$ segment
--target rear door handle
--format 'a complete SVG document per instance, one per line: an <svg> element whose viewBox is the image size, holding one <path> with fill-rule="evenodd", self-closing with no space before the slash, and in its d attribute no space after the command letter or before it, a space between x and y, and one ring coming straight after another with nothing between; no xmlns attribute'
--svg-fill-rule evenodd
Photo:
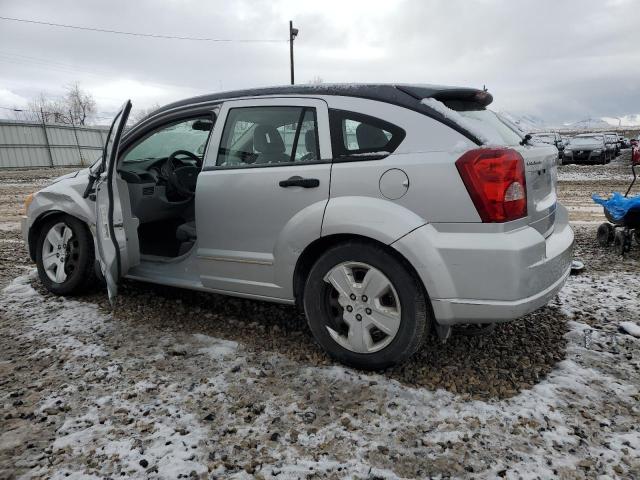
<svg viewBox="0 0 640 480"><path fill-rule="evenodd" d="M320 184L320 180L313 178L303 178L299 176L293 176L288 179L279 181L279 186L284 188L297 186L305 188L317 188Z"/></svg>

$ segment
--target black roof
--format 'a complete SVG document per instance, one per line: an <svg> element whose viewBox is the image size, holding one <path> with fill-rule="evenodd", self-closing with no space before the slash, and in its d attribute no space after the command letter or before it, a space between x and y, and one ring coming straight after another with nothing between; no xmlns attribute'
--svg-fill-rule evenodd
<svg viewBox="0 0 640 480"><path fill-rule="evenodd" d="M279 95L325 95L348 96L385 102L404 107L424 114L438 120L464 135L471 140L478 144L483 143L473 134L429 106L421 103L422 99L433 98L456 110L462 110L483 108L489 105L493 99L492 95L485 90L472 88L432 85L388 84L319 84L317 85L291 85L229 91L210 94L189 98L166 105L151 113L147 118L183 107L187 108L196 104L215 103L230 99Z"/></svg>
<svg viewBox="0 0 640 480"><path fill-rule="evenodd" d="M289 85L229 91L203 95L182 100L163 106L154 113L160 113L167 110L200 103L211 103L236 98L281 95L294 95L298 94L311 95L326 95L349 96L381 101L411 108L415 108L416 100L419 101L425 98L434 98L441 101L454 100L467 100L485 107L492 102L493 98L487 91L472 88L432 85L378 84L319 84L317 85Z"/></svg>

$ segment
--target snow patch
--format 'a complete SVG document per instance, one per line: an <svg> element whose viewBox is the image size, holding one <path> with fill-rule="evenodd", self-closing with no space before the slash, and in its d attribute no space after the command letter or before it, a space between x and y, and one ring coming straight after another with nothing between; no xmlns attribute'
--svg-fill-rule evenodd
<svg viewBox="0 0 640 480"><path fill-rule="evenodd" d="M27 325L31 328L30 338L44 338L58 349L62 348L70 351L72 355L80 357L97 357L108 356L103 346L97 343L86 343L79 339L80 334L102 330L112 318L99 312L97 306L59 297L54 301L43 302L41 296L31 287L31 281L36 278L36 272L34 268L29 274L16 278L2 291L5 295L3 306L7 312L25 317Z"/></svg>
<svg viewBox="0 0 640 480"><path fill-rule="evenodd" d="M233 341L225 340L201 334L194 334L193 337L199 344L204 345L198 349L199 353L204 354L213 359L221 359L236 354L238 347L238 343Z"/></svg>
<svg viewBox="0 0 640 480"><path fill-rule="evenodd" d="M624 322L620 323L620 327L626 332L631 335L635 337L640 338L640 325L636 324L635 322L627 321L628 322Z"/></svg>

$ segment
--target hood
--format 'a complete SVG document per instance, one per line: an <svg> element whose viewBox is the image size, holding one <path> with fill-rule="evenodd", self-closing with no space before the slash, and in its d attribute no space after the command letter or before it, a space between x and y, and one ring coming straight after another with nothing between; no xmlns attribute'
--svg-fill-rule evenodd
<svg viewBox="0 0 640 480"><path fill-rule="evenodd" d="M80 170L63 175L54 179L48 185L52 185L66 179L74 178L78 176L78 175L82 173L86 173L89 169L87 168Z"/></svg>

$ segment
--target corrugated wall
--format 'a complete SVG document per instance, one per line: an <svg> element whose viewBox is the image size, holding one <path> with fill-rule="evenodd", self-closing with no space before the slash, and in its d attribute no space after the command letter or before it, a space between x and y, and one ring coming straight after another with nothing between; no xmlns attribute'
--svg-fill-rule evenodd
<svg viewBox="0 0 640 480"><path fill-rule="evenodd" d="M101 155L103 144L109 131L103 127L74 127L61 125L45 125L34 123L27 123L8 121L0 121L0 168L64 166L87 166L91 164Z"/></svg>

